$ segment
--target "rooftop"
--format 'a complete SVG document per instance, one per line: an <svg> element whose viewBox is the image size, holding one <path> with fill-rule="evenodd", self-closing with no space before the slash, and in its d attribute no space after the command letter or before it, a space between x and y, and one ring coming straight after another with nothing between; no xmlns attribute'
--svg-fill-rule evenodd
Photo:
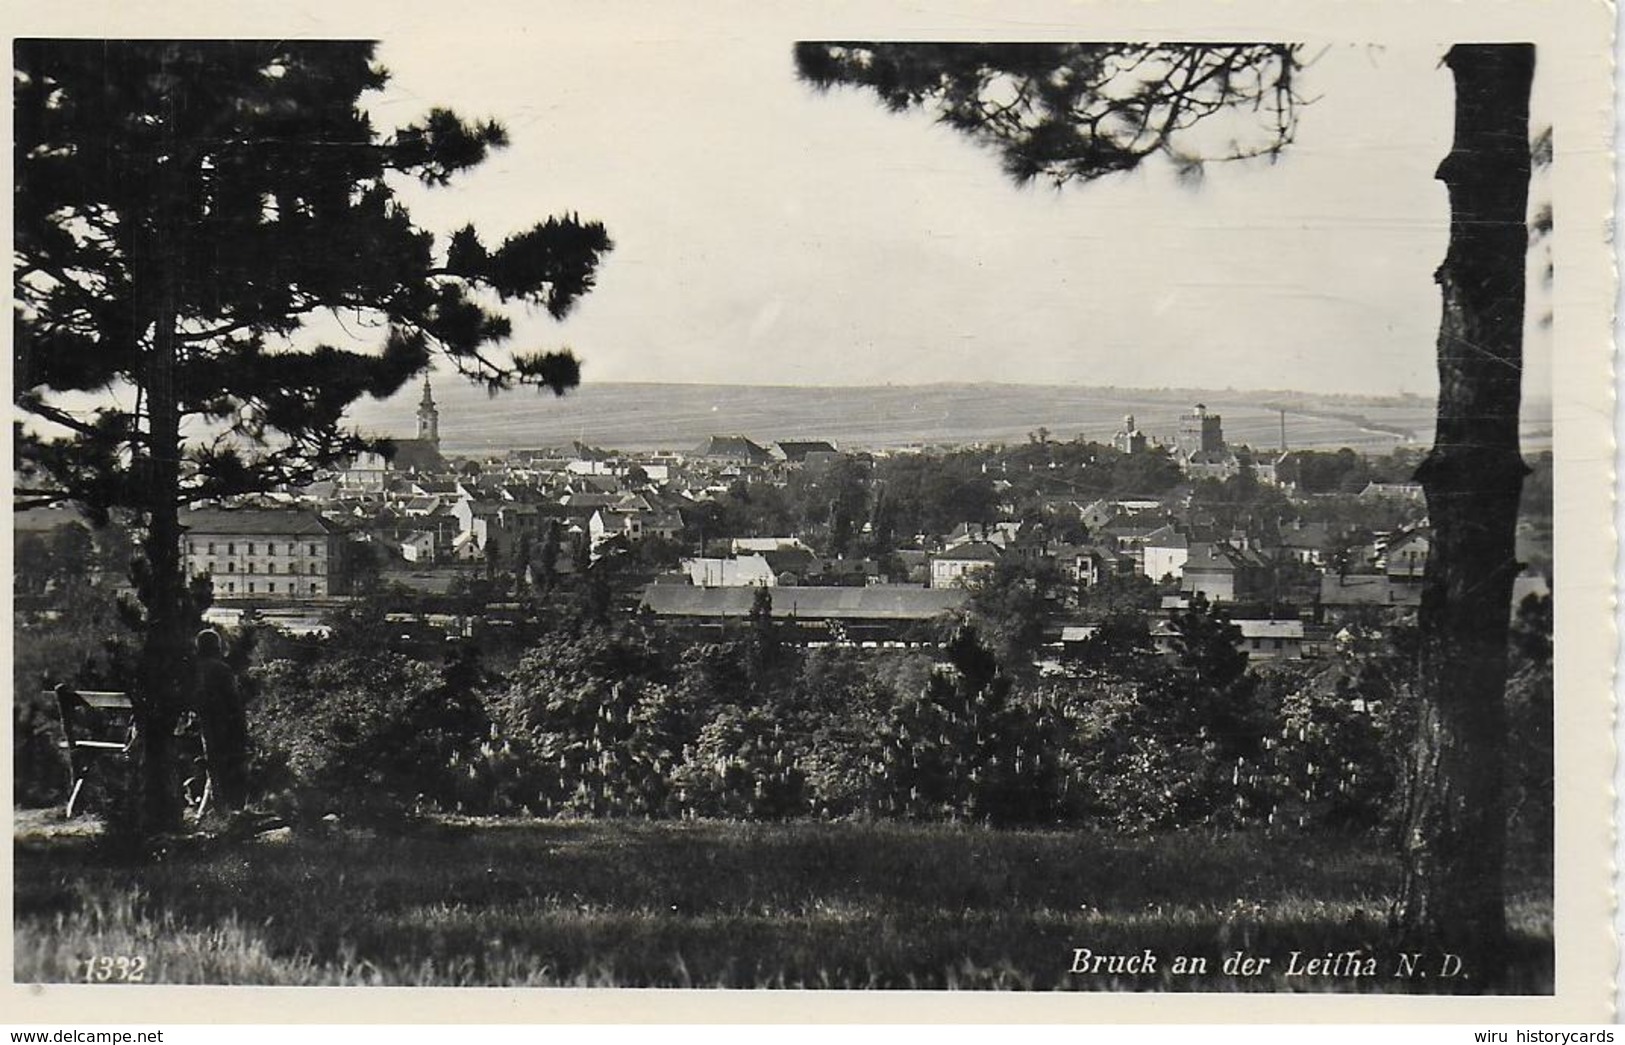
<svg viewBox="0 0 1625 1045"><path fill-rule="evenodd" d="M771 587L772 611L775 618L829 619L928 620L961 607L970 593L961 589L932 589L909 585L877 585L864 587ZM698 587L658 583L644 589L643 604L658 615L671 617L744 619L751 613L756 587Z"/></svg>
<svg viewBox="0 0 1625 1045"><path fill-rule="evenodd" d="M181 526L192 533L229 535L324 536L335 530L331 524L313 512L300 510L236 509L182 511L180 518Z"/></svg>

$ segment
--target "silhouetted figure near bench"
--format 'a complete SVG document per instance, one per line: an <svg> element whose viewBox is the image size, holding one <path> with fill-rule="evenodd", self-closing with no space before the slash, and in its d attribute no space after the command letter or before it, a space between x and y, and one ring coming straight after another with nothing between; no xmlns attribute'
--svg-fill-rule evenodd
<svg viewBox="0 0 1625 1045"><path fill-rule="evenodd" d="M245 711L233 671L224 659L224 647L220 635L212 629L205 629L196 636L196 671L195 708L200 720L214 796L226 813L236 812L244 807L247 795L248 734Z"/></svg>

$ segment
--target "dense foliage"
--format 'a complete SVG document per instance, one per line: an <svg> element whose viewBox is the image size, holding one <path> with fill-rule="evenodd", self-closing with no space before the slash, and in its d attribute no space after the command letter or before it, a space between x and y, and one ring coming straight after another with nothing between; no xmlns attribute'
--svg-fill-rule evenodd
<svg viewBox="0 0 1625 1045"><path fill-rule="evenodd" d="M640 626L572 622L549 633L500 676L455 655L438 665L377 651L377 637L351 619L322 646L268 662L252 673L261 783L268 796L284 790L305 811L374 814L385 808L531 816L911 819L1006 824L1091 824L1130 832L1182 826L1285 826L1367 830L1393 827L1408 709L1408 629L1388 630L1380 640L1348 628L1333 655L1322 661L1249 665L1222 610L1199 603L1177 616L1165 652L1154 652L1144 616L1129 610L1111 615L1062 677L1012 673L973 623L954 626L937 655L920 650L795 649L746 631L728 642L675 643ZM1520 621L1515 716L1532 738L1515 786L1523 819L1537 833L1550 827L1550 602L1532 601Z"/></svg>
<svg viewBox="0 0 1625 1045"><path fill-rule="evenodd" d="M259 747L261 786L286 786L301 814L318 815L333 812L393 815L413 807L441 807L453 800L456 763L483 732L483 710L473 693L478 670L463 660L438 668L397 654L346 650L311 663L277 659L255 673L253 682L259 696L251 710L251 731Z"/></svg>
<svg viewBox="0 0 1625 1045"><path fill-rule="evenodd" d="M1393 828L1411 712L1407 666L1415 653L1410 627L1346 627L1328 658L1250 665L1222 609L1198 603L1173 617L1173 633L1158 653L1143 611L1112 611L1057 677L1013 669L987 614L975 614L945 632L940 650L800 649L780 643L765 613L727 641L681 642L637 624L604 625L581 615L558 624L500 674L463 652L430 662L389 650L381 610L361 604L335 619L332 637L322 642L268 643L244 681L250 696L260 802L315 815L397 816L414 810L526 816L773 819L840 818L1090 825L1134 832L1192 825L1314 827L1363 831ZM1525 740L1509 784L1518 823L1530 838L1551 836L1551 602L1531 598L1515 626L1510 714ZM118 619L110 600L81 594L18 664L36 672L45 657L77 658L80 684L103 684L126 670L131 646L97 637ZM19 799L30 805L62 800L51 709L23 701L14 738Z"/></svg>

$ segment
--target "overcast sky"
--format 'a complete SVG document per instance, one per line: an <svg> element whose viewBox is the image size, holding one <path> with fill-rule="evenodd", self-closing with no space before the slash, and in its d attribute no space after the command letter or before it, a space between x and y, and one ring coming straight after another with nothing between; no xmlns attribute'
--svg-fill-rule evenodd
<svg viewBox="0 0 1625 1045"><path fill-rule="evenodd" d="M1198 187L1183 186L1162 167L1081 186L1015 188L992 155L919 113L892 115L860 91L816 92L795 79L790 38L751 33L705 40L516 28L497 39L485 23L460 42L453 31L383 39L379 56L394 75L389 93L372 104L380 126L400 125L435 103L506 123L513 145L451 188L411 194L414 217L441 232L472 220L492 242L551 213L570 211L605 222L615 242L596 289L562 325L539 314L518 325L520 347L574 347L590 380L818 384L984 381L1432 394L1439 295L1431 276L1446 250L1447 197L1432 172L1449 145L1453 93L1441 46L1338 46L1322 52L1300 82L1309 97L1296 142L1278 163L1215 164ZM1547 394L1548 336L1532 329L1527 392ZM448 67L446 54L473 52L480 60Z"/></svg>

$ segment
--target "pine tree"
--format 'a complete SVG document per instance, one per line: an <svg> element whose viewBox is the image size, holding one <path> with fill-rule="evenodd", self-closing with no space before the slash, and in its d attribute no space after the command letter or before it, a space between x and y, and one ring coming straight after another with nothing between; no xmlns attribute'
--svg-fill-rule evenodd
<svg viewBox="0 0 1625 1045"><path fill-rule="evenodd" d="M143 809L149 830L174 824L179 810L168 784L170 735L183 698L190 605L180 559L179 505L306 482L325 466L378 444L343 428L344 409L362 395L387 396L428 365L435 353L493 391L529 384L561 393L578 382L579 366L569 351L503 353L512 326L497 306L510 300L539 305L560 318L591 288L599 259L611 246L603 226L571 217L550 219L489 248L469 226L442 243L416 227L390 184L394 175L442 186L507 143L496 122L469 123L443 108L387 135L376 130L359 102L387 81L367 42L18 40L15 44L15 403L31 420L18 427L17 505L76 501L96 520L126 508L140 521L142 555L135 580L144 611L143 665L133 684L143 744ZM361 352L312 342L306 324L332 313L379 331L377 346Z"/></svg>
<svg viewBox="0 0 1625 1045"><path fill-rule="evenodd" d="M778 627L773 618L773 600L770 588L760 584L753 592L746 637L746 655L747 675L751 689L760 696L766 690L770 673L779 665L781 645Z"/></svg>

